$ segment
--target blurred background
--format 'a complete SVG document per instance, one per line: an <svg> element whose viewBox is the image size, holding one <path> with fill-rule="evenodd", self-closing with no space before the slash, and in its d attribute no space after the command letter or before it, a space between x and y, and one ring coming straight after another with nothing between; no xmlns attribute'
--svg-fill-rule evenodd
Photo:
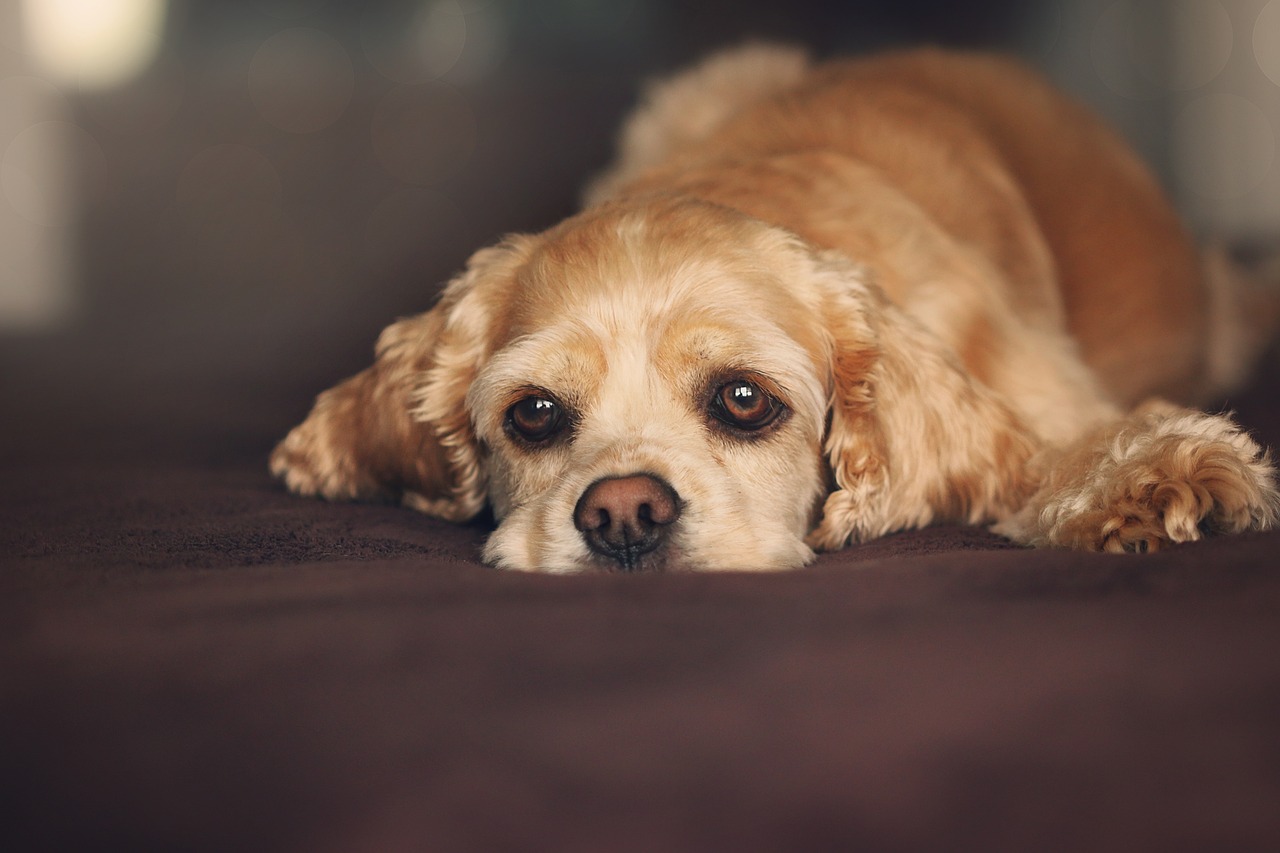
<svg viewBox="0 0 1280 853"><path fill-rule="evenodd" d="M143 408L198 381L251 390L262 404L281 400L298 417L314 392L367 363L376 334L393 317L422 310L471 252L508 231L540 229L573 211L579 186L609 158L615 128L647 78L673 70L716 47L750 38L798 41L823 56L919 42L998 49L1021 55L1106 116L1147 157L1197 232L1248 241L1280 235L1280 0L844 0L840 2L729 0L261 0L8 0L0 5L0 358L9 419L20 419L24 405L66 397L78 419L95 392L103 408L125 405L114 388L141 388L126 405Z"/></svg>

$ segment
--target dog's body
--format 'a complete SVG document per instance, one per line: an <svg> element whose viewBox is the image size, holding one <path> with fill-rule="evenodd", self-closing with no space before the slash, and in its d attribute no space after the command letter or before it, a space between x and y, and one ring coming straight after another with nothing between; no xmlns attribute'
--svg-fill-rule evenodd
<svg viewBox="0 0 1280 853"><path fill-rule="evenodd" d="M793 50L749 48L723 54L655 89L624 130L620 159L592 185L584 212L539 235L514 237L476 254L433 311L388 328L372 368L320 396L312 415L277 447L271 466L295 491L337 499L393 495L430 514L459 521L491 503L500 523L484 554L500 567L562 571L588 567L758 569L800 566L819 550L941 520L984 523L1025 544L1133 551L1274 524L1280 504L1269 459L1228 419L1143 399L1155 394L1198 403L1238 382L1271 329L1244 277L1222 257L1199 253L1147 171L1097 120L1014 62L928 50L812 67Z"/></svg>

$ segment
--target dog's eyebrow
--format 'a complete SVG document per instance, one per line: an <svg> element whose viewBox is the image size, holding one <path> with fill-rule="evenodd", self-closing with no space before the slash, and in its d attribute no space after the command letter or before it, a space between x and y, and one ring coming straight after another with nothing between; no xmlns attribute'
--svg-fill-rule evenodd
<svg viewBox="0 0 1280 853"><path fill-rule="evenodd" d="M790 399L791 395L786 385L777 381L769 374L750 366L732 366L709 372L705 375L704 387L708 393L712 393L725 384L737 380L749 381L756 385L762 390L785 403Z"/></svg>
<svg viewBox="0 0 1280 853"><path fill-rule="evenodd" d="M479 371L466 397L466 404L480 432L498 430L507 409L523 396L541 391L555 399L570 412L581 412L603 373L604 361L599 349L561 329L544 329L518 339L499 350Z"/></svg>
<svg viewBox="0 0 1280 853"><path fill-rule="evenodd" d="M759 380L762 388L794 408L804 408L815 413L825 409L825 391L822 380L812 372L810 354L771 319L752 317L749 330L744 323L712 322L690 326L671 335L656 348L654 358L656 369L672 383L682 388L685 394L696 399L709 392L709 386L716 379L750 378Z"/></svg>
<svg viewBox="0 0 1280 853"><path fill-rule="evenodd" d="M498 407L503 412L520 401L532 397L537 397L549 400L561 407L571 422L578 422L581 417L580 413L581 407L577 401L579 395L575 393L564 393L556 391L538 384L527 383L520 385L513 385L493 398L499 402Z"/></svg>

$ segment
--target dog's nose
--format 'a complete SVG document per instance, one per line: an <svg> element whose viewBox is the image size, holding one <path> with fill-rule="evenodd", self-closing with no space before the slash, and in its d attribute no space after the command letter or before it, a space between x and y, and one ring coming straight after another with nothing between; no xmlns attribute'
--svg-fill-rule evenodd
<svg viewBox="0 0 1280 853"><path fill-rule="evenodd" d="M664 541L672 523L679 518L681 510L679 497L673 488L662 479L649 473L599 479L584 491L574 511L575 525L593 551L618 561L623 569L630 570L637 568L641 556L655 550Z"/></svg>

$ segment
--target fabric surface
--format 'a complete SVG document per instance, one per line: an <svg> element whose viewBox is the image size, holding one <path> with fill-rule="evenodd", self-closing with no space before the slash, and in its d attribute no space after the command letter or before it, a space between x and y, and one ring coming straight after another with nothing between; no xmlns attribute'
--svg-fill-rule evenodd
<svg viewBox="0 0 1280 853"><path fill-rule="evenodd" d="M1279 849L1280 820L1280 533L1243 535L1136 557L1024 551L982 530L945 527L903 534L821 557L813 567L785 574L536 576L496 572L477 561L485 525L450 526L395 507L329 504L290 496L266 474L265 455L321 386L265 387L221 377L95 379L74 387L8 377L0 469L0 850L775 850L879 848L1014 849ZM1230 404L1263 442L1280 443L1280 374L1273 370Z"/></svg>

